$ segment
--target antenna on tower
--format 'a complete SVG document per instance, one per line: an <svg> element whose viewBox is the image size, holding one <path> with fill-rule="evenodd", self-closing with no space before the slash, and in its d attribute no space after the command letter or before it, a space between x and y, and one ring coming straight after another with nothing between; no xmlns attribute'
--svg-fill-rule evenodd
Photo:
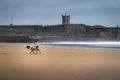
<svg viewBox="0 0 120 80"><path fill-rule="evenodd" d="M67 15L67 12L65 12L65 15Z"/></svg>
<svg viewBox="0 0 120 80"><path fill-rule="evenodd" d="M10 24L12 27L13 23L13 19L11 15L10 20Z"/></svg>

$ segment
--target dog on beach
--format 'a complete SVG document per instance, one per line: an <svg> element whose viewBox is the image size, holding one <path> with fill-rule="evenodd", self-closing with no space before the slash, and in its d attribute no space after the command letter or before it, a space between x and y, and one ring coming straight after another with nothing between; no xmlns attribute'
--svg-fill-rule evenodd
<svg viewBox="0 0 120 80"><path fill-rule="evenodd" d="M36 54L41 54L40 49L39 51L39 46L37 45L38 46L33 46L27 45L26 48L30 50L30 54L33 54L31 53Z"/></svg>

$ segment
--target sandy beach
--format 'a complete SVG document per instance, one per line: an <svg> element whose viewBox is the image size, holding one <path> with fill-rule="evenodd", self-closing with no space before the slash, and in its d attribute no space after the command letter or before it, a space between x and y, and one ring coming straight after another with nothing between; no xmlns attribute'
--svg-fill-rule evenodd
<svg viewBox="0 0 120 80"><path fill-rule="evenodd" d="M120 80L120 49L110 48L88 48L74 47L54 46L40 45L40 49L42 53L37 55L31 54L29 54L30 50L26 49L26 45L28 45L28 43L0 43L0 80Z"/></svg>

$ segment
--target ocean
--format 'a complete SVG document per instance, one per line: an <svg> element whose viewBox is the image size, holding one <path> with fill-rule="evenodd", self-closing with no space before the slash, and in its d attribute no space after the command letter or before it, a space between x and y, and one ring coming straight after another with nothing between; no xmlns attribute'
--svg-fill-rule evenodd
<svg viewBox="0 0 120 80"><path fill-rule="evenodd" d="M120 48L120 41L53 41L49 42L37 42L37 44L42 45L51 45L62 46L66 46L79 47L88 47L101 48Z"/></svg>

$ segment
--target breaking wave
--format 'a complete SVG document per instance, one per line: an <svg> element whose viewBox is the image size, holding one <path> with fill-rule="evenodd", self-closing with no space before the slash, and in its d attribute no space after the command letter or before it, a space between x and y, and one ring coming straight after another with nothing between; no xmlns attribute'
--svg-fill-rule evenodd
<svg viewBox="0 0 120 80"><path fill-rule="evenodd" d="M91 41L60 41L58 42L37 42L37 44L46 45L56 45L67 46L71 46L84 47L101 47L106 48L104 47L109 48L120 48L120 41L93 41L95 42Z"/></svg>

